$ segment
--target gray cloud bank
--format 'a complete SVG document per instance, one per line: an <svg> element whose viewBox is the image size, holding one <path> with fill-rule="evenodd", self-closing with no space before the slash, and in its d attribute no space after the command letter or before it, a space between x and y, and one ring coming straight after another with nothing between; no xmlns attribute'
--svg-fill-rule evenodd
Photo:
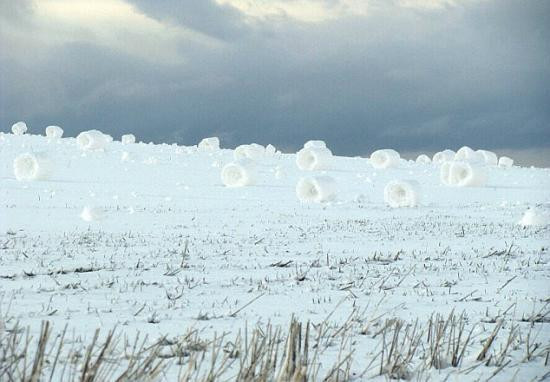
<svg viewBox="0 0 550 382"><path fill-rule="evenodd" d="M389 147L408 152L430 151L467 145L517 153L527 152L525 161L539 165L550 165L550 51L549 2L499 0L447 2L436 8L403 7L396 1L373 1L365 14L349 14L317 22L303 22L284 15L253 19L230 5L204 1L135 1L129 6L135 17L136 30L130 27L101 34L107 28L84 30L77 25L65 28L36 16L40 11L31 3L0 0L0 127L4 132L17 120L25 120L34 132L41 132L47 124L60 124L70 136L95 127L116 136L131 131L144 141L194 143L204 136L219 135L226 148L248 142L269 143L293 151L308 139L325 139L338 155L366 155L376 148Z"/></svg>

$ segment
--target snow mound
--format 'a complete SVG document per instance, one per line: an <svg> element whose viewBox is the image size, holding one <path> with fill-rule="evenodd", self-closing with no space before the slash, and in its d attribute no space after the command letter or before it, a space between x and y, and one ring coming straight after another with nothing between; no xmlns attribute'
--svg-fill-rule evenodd
<svg viewBox="0 0 550 382"><path fill-rule="evenodd" d="M321 140L310 140L306 142L303 147L306 148L325 148L327 147L325 142Z"/></svg>
<svg viewBox="0 0 550 382"><path fill-rule="evenodd" d="M542 226L547 225L549 221L548 217L544 215L539 211L530 207L524 214L518 224L525 227L528 226Z"/></svg>
<svg viewBox="0 0 550 382"><path fill-rule="evenodd" d="M255 169L252 161L240 160L241 161L229 163L222 168L221 175L221 179L224 185L228 187L242 187L252 185L255 183L256 179Z"/></svg>
<svg viewBox="0 0 550 382"><path fill-rule="evenodd" d="M88 151L92 151L104 149L112 140L111 136L105 134L98 130L88 130L90 131L81 132L76 138L77 145L83 150Z"/></svg>
<svg viewBox="0 0 550 382"><path fill-rule="evenodd" d="M105 216L103 209L97 207L93 207L88 206L84 207L80 215L81 219L88 222L103 220Z"/></svg>
<svg viewBox="0 0 550 382"><path fill-rule="evenodd" d="M220 142L218 137L208 137L210 138L205 138L200 141L198 145L198 149L202 151L216 151L220 149Z"/></svg>
<svg viewBox="0 0 550 382"><path fill-rule="evenodd" d="M435 153L432 159L433 163L440 164L445 162L454 160L455 154L455 152L451 150L447 149L440 152Z"/></svg>
<svg viewBox="0 0 550 382"><path fill-rule="evenodd" d="M391 208L410 207L414 207L419 204L420 194L420 187L417 181L411 180L406 181L394 180L387 184L384 189L384 200Z"/></svg>
<svg viewBox="0 0 550 382"><path fill-rule="evenodd" d="M382 149L373 152L370 157L370 162L373 167L377 169L382 169L394 167L398 167L400 160L400 156L398 152L392 149Z"/></svg>
<svg viewBox="0 0 550 382"><path fill-rule="evenodd" d="M446 162L441 165L440 172L440 178L442 183L449 186L464 187L480 187L485 185L487 181L487 175L484 168L480 167L468 162L456 161L451 162Z"/></svg>
<svg viewBox="0 0 550 382"><path fill-rule="evenodd" d="M298 182L296 188L296 193L299 200L303 202L310 202L321 203L330 201L335 199L336 193L336 183L334 179L328 176L317 176L315 177L302 177Z"/></svg>
<svg viewBox="0 0 550 382"><path fill-rule="evenodd" d="M21 121L19 121L12 125L11 130L14 135L22 135L26 133L27 131L27 126L25 122Z"/></svg>
<svg viewBox="0 0 550 382"><path fill-rule="evenodd" d="M332 152L328 148L318 147L310 147L308 148L304 148L297 152L296 157L296 163L299 169L308 171L321 170L325 170L330 169L332 160Z"/></svg>
<svg viewBox="0 0 550 382"><path fill-rule="evenodd" d="M58 126L52 125L51 126L47 126L45 130L46 137L53 139L58 139L62 137L64 132L62 128Z"/></svg>
<svg viewBox="0 0 550 382"><path fill-rule="evenodd" d="M135 135L131 134L125 134L121 136L121 140L122 144L132 144L136 142L136 138Z"/></svg>
<svg viewBox="0 0 550 382"><path fill-rule="evenodd" d="M510 168L513 166L514 162L514 160L508 157L504 156L503 156L499 158L498 162L498 166L502 168Z"/></svg>
<svg viewBox="0 0 550 382"><path fill-rule="evenodd" d="M421 164L429 164L432 162L431 158L424 154L420 154L416 159L416 163Z"/></svg>
<svg viewBox="0 0 550 382"><path fill-rule="evenodd" d="M45 153L25 153L16 157L13 163L14 174L16 179L19 181L46 180L50 178L52 171L52 164Z"/></svg>

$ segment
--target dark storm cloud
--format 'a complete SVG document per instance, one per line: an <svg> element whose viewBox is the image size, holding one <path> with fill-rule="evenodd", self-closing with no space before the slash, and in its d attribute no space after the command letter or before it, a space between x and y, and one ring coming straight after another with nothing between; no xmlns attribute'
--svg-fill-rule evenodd
<svg viewBox="0 0 550 382"><path fill-rule="evenodd" d="M390 147L408 151L456 148L465 144L493 149L545 148L549 145L550 105L550 50L546 41L550 34L547 19L550 9L547 2L484 1L432 10L409 9L381 2L366 16L347 16L319 23L303 23L287 20L251 22L232 8L209 2L156 2L134 1L140 11L161 22L194 30L220 42L215 48L182 42L177 48L186 62L166 65L85 41L72 41L41 52L37 62L26 64L20 60L37 60L33 55L0 55L1 96L0 121L5 131L17 120L26 119L31 127L57 123L73 134L85 129L100 128L116 136L126 132L134 132L144 140L192 143L207 135L219 135L227 147L247 142L272 143L288 149L296 149L308 138L326 139L337 154L366 154L375 148ZM10 22L24 21L32 11L23 7L10 16Z"/></svg>

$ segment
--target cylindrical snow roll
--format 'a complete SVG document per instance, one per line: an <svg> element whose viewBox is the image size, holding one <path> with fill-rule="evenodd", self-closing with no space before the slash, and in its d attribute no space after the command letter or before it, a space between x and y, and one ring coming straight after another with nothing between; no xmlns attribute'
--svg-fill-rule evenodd
<svg viewBox="0 0 550 382"><path fill-rule="evenodd" d="M58 139L62 137L64 132L62 128L58 126L53 125L51 126L47 126L45 130L46 137L53 139Z"/></svg>
<svg viewBox="0 0 550 382"><path fill-rule="evenodd" d="M433 163L440 164L445 162L454 160L455 154L455 152L451 150L447 149L440 152L435 153L432 159Z"/></svg>
<svg viewBox="0 0 550 382"><path fill-rule="evenodd" d="M80 216L82 220L89 222L103 220L105 217L105 213L103 209L97 207L93 207L85 206L81 212Z"/></svg>
<svg viewBox="0 0 550 382"><path fill-rule="evenodd" d="M416 159L416 163L421 164L429 164L432 162L431 158L424 154L420 154Z"/></svg>
<svg viewBox="0 0 550 382"><path fill-rule="evenodd" d="M504 168L510 168L513 166L514 162L514 160L508 157L504 156L503 156L499 158L498 162L498 166Z"/></svg>
<svg viewBox="0 0 550 382"><path fill-rule="evenodd" d="M201 140L201 141L198 145L198 149L199 149L203 151L216 151L220 149L220 142L218 137L208 137L210 138L205 138Z"/></svg>
<svg viewBox="0 0 550 382"><path fill-rule="evenodd" d="M467 146L463 146L457 151L455 155L454 160L459 161L471 162L476 163L484 163L485 159L483 155L475 151L469 147Z"/></svg>
<svg viewBox="0 0 550 382"><path fill-rule="evenodd" d="M336 193L336 183L334 179L328 176L318 176L316 177L304 177L299 180L296 187L296 193L299 200L303 202L314 202L318 203L327 202L335 199Z"/></svg>
<svg viewBox="0 0 550 382"><path fill-rule="evenodd" d="M384 189L384 200L391 208L410 207L414 207L419 204L420 196L420 188L418 182L411 180L407 181L395 180L387 184Z"/></svg>
<svg viewBox="0 0 550 382"><path fill-rule="evenodd" d="M98 130L91 130L82 132L76 137L76 141L79 147L83 150L91 151L92 150L99 150L105 148L112 139L112 137L104 134Z"/></svg>
<svg viewBox="0 0 550 382"><path fill-rule="evenodd" d="M332 157L332 152L328 148L318 147L313 147L309 148L304 148L297 152L296 157L296 163L299 169L308 171L321 170L326 170L331 167Z"/></svg>
<svg viewBox="0 0 550 382"><path fill-rule="evenodd" d="M241 161L229 163L222 168L221 175L221 179L224 185L228 187L242 187L252 185L256 183L256 177L254 165L250 161L242 160Z"/></svg>
<svg viewBox="0 0 550 382"><path fill-rule="evenodd" d="M121 143L126 145L127 144L134 144L136 141L136 137L132 134L125 134L121 136Z"/></svg>
<svg viewBox="0 0 550 382"><path fill-rule="evenodd" d="M275 146L268 144L265 148L265 156L267 157L271 157L275 156L276 150Z"/></svg>
<svg viewBox="0 0 550 382"><path fill-rule="evenodd" d="M21 135L25 134L27 130L27 126L25 122L21 121L18 122L12 125L11 130L14 135Z"/></svg>
<svg viewBox="0 0 550 382"><path fill-rule="evenodd" d="M306 142L303 147L306 148L326 148L326 144L324 141L320 140L310 140Z"/></svg>
<svg viewBox="0 0 550 382"><path fill-rule="evenodd" d="M441 166L440 175L441 180L445 185L461 187L480 187L485 185L487 181L487 176L485 171L482 167L476 166L474 164L467 162L453 161L455 162L446 162Z"/></svg>
<svg viewBox="0 0 550 382"><path fill-rule="evenodd" d="M498 158L496 154L494 152L486 150L477 150L477 153L482 156L484 161L486 165L493 166L497 166L498 162Z"/></svg>
<svg viewBox="0 0 550 382"><path fill-rule="evenodd" d="M45 153L25 153L16 157L13 163L14 173L15 176L18 181L45 180L49 179L53 171L53 166L51 162L48 158Z"/></svg>
<svg viewBox="0 0 550 382"><path fill-rule="evenodd" d="M234 153L234 159L237 160L248 159L255 160L259 160L265 156L265 148L261 145L254 143L246 145L241 145L235 148Z"/></svg>
<svg viewBox="0 0 550 382"><path fill-rule="evenodd" d="M398 166L400 161L400 156L398 152L392 149L382 149L373 152L370 157L370 163L374 168L381 169L387 168L394 167Z"/></svg>

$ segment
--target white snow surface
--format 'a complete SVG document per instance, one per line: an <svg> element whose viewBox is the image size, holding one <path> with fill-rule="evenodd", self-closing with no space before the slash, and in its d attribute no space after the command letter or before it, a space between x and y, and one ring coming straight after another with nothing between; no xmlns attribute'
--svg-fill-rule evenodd
<svg viewBox="0 0 550 382"><path fill-rule="evenodd" d="M482 187L448 187L440 183L440 166L402 160L396 168L374 169L366 158L331 157L331 168L318 174L335 179L337 199L329 203L303 203L296 197L296 184L307 173L296 167L296 154L258 160L256 184L242 188L225 188L220 177L221 167L233 161L233 150L217 149L217 140L208 141L205 151L175 145L110 142L101 150L82 153L73 137L49 141L45 136L0 134L0 312L37 335L42 320L49 320L59 332L65 326L81 340L90 340L96 328L117 328L125 334L146 333L152 338L180 335L191 326L205 339L224 332L232 340L240 329L268 324L287 326L292 316L315 325L325 322L334 327L344 325L353 312L361 312L372 324L368 334L362 333L356 320L349 320L354 360L349 369L356 380L387 380L373 369L359 378L367 360L379 355L378 321L393 318L425 325L432 314L465 313L468 331L474 326L473 340L460 368L430 369L421 380L487 380L499 368L475 361L483 343L501 319L504 326L488 353L499 354L511 330L517 330L545 349L550 343L548 308L550 293L549 225L517 225L530 206L545 214L550 210L550 169L487 167L487 184ZM548 372L543 355L525 362L525 344L510 349L506 364L491 381L534 380ZM48 180L16 181L12 161L25 152L46 152L56 170ZM414 179L422 188L422 204L414 208L392 209L384 203L384 186L395 179ZM332 366L340 353L337 336L321 357L322 365ZM108 219L81 219L94 214L86 206L100 209ZM166 371L166 380L175 380L176 367ZM538 311L545 315L539 321L528 322ZM157 160L154 166L144 164L150 157Z"/></svg>

